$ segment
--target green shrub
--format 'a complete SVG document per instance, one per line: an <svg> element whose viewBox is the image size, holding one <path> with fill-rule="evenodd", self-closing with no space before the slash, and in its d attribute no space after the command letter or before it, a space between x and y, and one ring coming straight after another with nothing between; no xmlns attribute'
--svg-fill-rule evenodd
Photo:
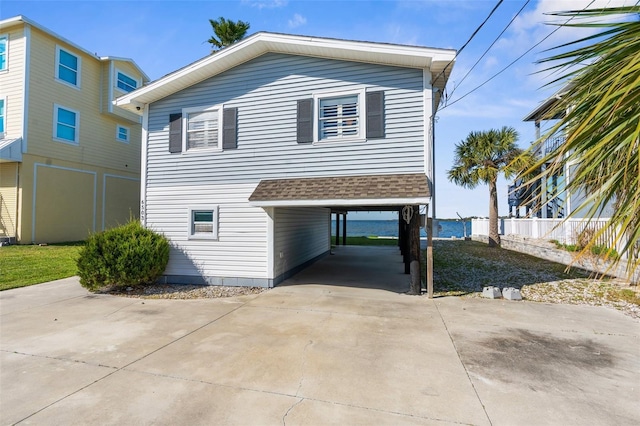
<svg viewBox="0 0 640 426"><path fill-rule="evenodd" d="M105 287L114 288L154 283L165 270L169 257L169 243L165 237L143 227L139 221L131 221L125 225L90 236L80 251L77 266L81 285L92 291Z"/></svg>

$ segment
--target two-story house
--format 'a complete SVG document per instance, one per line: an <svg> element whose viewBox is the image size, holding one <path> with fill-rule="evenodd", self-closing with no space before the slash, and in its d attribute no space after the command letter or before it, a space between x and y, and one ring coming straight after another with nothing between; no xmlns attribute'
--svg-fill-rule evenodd
<svg viewBox="0 0 640 426"><path fill-rule="evenodd" d="M583 218L590 208L584 206L585 196L584 191L577 191L569 192L565 190L566 186L571 180L571 176L577 165L573 163L567 163L562 171L553 175L542 178L535 186L536 200L541 203L541 208L532 208L540 218L564 218L570 216L576 218ZM566 111L556 112L564 95L572 87L570 82L541 103L522 120L534 123L536 141L541 139L541 126L551 124L565 117ZM566 137L561 131L548 137L540 145L538 155L545 156L555 153L566 142ZM606 205L601 208L599 217L605 218L611 216L613 205ZM532 198L530 194L527 198Z"/></svg>
<svg viewBox="0 0 640 426"><path fill-rule="evenodd" d="M173 246L165 276L167 281L177 283L273 286L331 250L331 211L366 210L399 210L406 206L429 206L433 193L433 117L454 61L454 50L266 33L258 33L117 99L116 105L142 115L142 169L141 218L146 226L167 235Z"/></svg>
<svg viewBox="0 0 640 426"><path fill-rule="evenodd" d="M139 116L113 105L112 100L144 85L150 79L130 58L99 57L23 16L0 21L0 239L19 243L72 241L85 239L91 233L125 222L132 216L137 217L139 210L141 124Z"/></svg>

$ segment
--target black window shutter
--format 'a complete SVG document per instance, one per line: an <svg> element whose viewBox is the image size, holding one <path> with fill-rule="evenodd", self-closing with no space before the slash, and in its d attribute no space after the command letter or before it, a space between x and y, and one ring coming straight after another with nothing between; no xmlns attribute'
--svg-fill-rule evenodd
<svg viewBox="0 0 640 426"><path fill-rule="evenodd" d="M222 144L223 150L230 149L237 149L237 108L225 108L223 111L223 140Z"/></svg>
<svg viewBox="0 0 640 426"><path fill-rule="evenodd" d="M182 114L178 113L179 114L170 114L169 121L170 121L169 134L169 152L171 153L182 152Z"/></svg>
<svg viewBox="0 0 640 426"><path fill-rule="evenodd" d="M366 92L366 138L384 138L384 91L377 91L375 92Z"/></svg>
<svg viewBox="0 0 640 426"><path fill-rule="evenodd" d="M298 100L297 105L297 143L313 143L313 99L306 99Z"/></svg>

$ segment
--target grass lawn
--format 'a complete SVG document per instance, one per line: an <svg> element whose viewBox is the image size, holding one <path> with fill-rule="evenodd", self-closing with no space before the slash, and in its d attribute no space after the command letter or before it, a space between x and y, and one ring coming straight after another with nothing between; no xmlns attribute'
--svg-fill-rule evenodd
<svg viewBox="0 0 640 426"><path fill-rule="evenodd" d="M31 285L73 276L77 273L76 262L82 243L68 243L44 246L28 245L0 246L0 291L15 288Z"/></svg>
<svg viewBox="0 0 640 426"><path fill-rule="evenodd" d="M397 239L381 238L373 236L369 236L351 237L347 236L347 245L372 246L397 246L398 244ZM335 240L335 236L332 236L332 245L336 246ZM340 237L340 244L342 244L342 237Z"/></svg>

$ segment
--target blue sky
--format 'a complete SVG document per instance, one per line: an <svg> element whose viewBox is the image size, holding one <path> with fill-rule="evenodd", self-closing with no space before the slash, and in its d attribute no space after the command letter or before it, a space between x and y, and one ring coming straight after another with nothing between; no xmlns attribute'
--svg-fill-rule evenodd
<svg viewBox="0 0 640 426"><path fill-rule="evenodd" d="M306 1L279 0L203 1L143 1L58 1L0 0L0 20L21 14L100 56L131 57L154 80L210 53L210 46L206 41L212 33L208 19L222 17L250 22L250 33L265 31L459 49L490 12L497 0ZM563 28L488 83L461 99L549 34L555 27L544 24L558 19L544 14L553 11L584 8L591 2L590 8L637 3L629 0L531 0L493 47L463 81L464 76L526 2L526 0L506 0L477 35L458 57L448 87L450 102L437 113L436 155L437 217L453 219L458 211L462 216L488 216L488 188L484 185L472 190L457 187L446 179L446 171L452 166L454 145L465 139L469 132L509 126L516 128L520 134L519 145L526 149L535 136L533 123L523 123L521 119L558 87L541 88L549 79L534 62L547 54L543 50L586 34L583 30ZM498 184L500 214L507 214L507 181L501 179Z"/></svg>

